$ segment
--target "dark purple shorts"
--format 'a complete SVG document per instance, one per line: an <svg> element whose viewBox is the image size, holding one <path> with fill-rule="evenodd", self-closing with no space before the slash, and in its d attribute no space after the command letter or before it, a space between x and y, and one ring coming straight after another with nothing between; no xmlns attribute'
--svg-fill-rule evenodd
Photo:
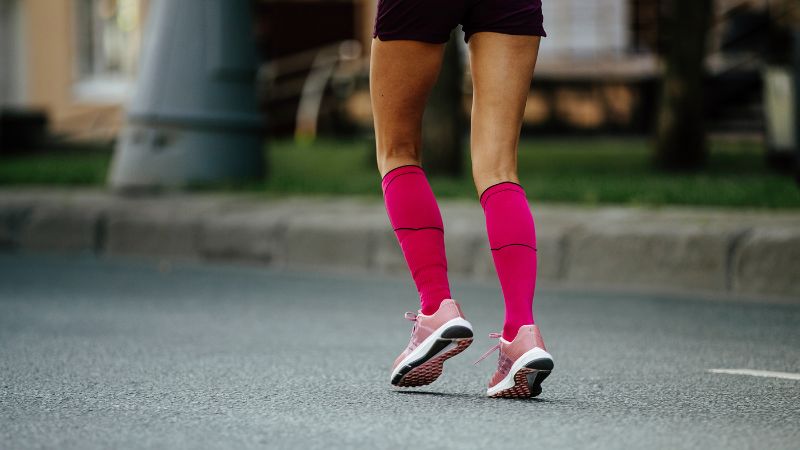
<svg viewBox="0 0 800 450"><path fill-rule="evenodd" d="M546 36L543 26L543 18L541 8L541 0L379 0L373 35L381 40L414 40L435 43L443 43L449 40L451 30L459 24L463 26L466 42L476 32L486 31L516 35L529 35Z"/></svg>

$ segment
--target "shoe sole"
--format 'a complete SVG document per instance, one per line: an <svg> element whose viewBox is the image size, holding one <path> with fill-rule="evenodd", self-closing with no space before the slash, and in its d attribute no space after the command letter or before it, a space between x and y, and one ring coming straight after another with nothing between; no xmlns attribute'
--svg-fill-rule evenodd
<svg viewBox="0 0 800 450"><path fill-rule="evenodd" d="M405 365L391 380L391 384L400 387L417 387L431 384L442 374L444 361L464 351L473 341L473 333L471 329L464 326L452 326L444 331L428 351L420 358Z"/></svg>
<svg viewBox="0 0 800 450"><path fill-rule="evenodd" d="M492 398L529 398L538 396L542 391L541 384L550 374L554 366L552 359L546 358L531 361L517 371L514 376L514 386L497 392L491 395Z"/></svg>

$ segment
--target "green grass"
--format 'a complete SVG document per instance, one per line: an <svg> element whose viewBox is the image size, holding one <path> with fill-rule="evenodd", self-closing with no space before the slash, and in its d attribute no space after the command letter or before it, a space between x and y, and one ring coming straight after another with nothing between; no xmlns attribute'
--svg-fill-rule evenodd
<svg viewBox="0 0 800 450"><path fill-rule="evenodd" d="M0 158L0 185L85 186L96 186L104 184L111 157L110 151L86 150L88 151L77 151L38 153L28 156L17 156Z"/></svg>
<svg viewBox="0 0 800 450"><path fill-rule="evenodd" d="M547 201L657 205L671 204L737 207L793 208L800 206L800 192L790 177L770 172L765 165L763 149L758 144L716 142L712 144L708 170L694 174L666 174L655 171L650 162L651 153L645 140L602 140L598 141L555 141L527 142L521 146L519 164L521 181L532 198Z"/></svg>
<svg viewBox="0 0 800 450"><path fill-rule="evenodd" d="M550 139L524 139L520 147L518 164L521 181L530 200L587 204L668 205L717 206L739 208L800 208L800 191L790 177L771 172L766 168L760 143L713 141L708 170L694 174L666 174L655 171L650 164L650 152L647 140L636 138L596 138ZM310 146L296 146L292 140L280 140L271 143L268 153L270 174L266 181L205 186L201 190L218 189L257 192L270 196L293 194L342 194L380 197L381 192L372 144L365 140L321 140ZM108 152L50 154L0 159L0 185L103 185L110 158ZM431 177L431 185L439 198L478 198L472 183L469 156L465 148L464 177L457 179L446 177Z"/></svg>

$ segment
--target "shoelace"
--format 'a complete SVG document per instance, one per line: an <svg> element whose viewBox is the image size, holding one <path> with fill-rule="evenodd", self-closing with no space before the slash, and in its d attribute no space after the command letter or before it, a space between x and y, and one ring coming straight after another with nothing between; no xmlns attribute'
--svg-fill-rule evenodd
<svg viewBox="0 0 800 450"><path fill-rule="evenodd" d="M476 365L479 363L487 357L493 352L496 350L500 349L501 344L498 340L498 342L496 345L492 347L486 352L477 360L472 364ZM502 335L503 334L494 332L489 334L489 337L493 339L500 339Z"/></svg>
<svg viewBox="0 0 800 450"><path fill-rule="evenodd" d="M404 318L411 321L415 323L413 329L412 327L411 335L413 336L418 324L417 320L418 314L414 312L407 312L404 314Z"/></svg>

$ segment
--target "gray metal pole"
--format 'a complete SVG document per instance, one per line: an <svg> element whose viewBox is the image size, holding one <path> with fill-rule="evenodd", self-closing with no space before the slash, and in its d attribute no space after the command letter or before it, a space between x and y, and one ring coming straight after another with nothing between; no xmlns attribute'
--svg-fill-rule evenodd
<svg viewBox="0 0 800 450"><path fill-rule="evenodd" d="M796 182L800 185L800 26L795 26L792 33L793 39L792 38L793 52L792 59L794 87L793 91L794 95L794 126L795 130L794 151L795 157L793 170Z"/></svg>
<svg viewBox="0 0 800 450"><path fill-rule="evenodd" d="M120 135L111 166L109 180L112 188L122 190L185 186L224 180L261 177L264 170L262 120L258 110L255 81L258 61L252 29L250 0L152 0L135 92L127 110L127 122Z"/></svg>

